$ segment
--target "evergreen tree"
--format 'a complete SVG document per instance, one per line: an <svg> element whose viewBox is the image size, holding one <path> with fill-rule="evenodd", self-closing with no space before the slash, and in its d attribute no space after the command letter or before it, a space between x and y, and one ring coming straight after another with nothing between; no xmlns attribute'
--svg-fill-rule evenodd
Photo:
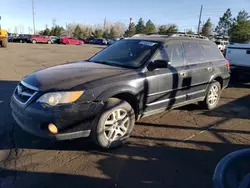
<svg viewBox="0 0 250 188"><path fill-rule="evenodd" d="M80 38L82 37L83 32L79 25L78 24L75 28L74 32L73 33L73 37Z"/></svg>
<svg viewBox="0 0 250 188"><path fill-rule="evenodd" d="M96 29L94 32L94 37L97 38L102 38L103 34L103 30L101 29Z"/></svg>
<svg viewBox="0 0 250 188"><path fill-rule="evenodd" d="M233 21L232 14L230 9L226 9L228 10L223 14L223 16L219 18L219 21L217 27L216 26L215 31L217 34L218 35L228 36L229 33L228 32L231 27L233 23Z"/></svg>
<svg viewBox="0 0 250 188"><path fill-rule="evenodd" d="M118 38L119 37L119 33L116 31L114 27L111 27L110 32L109 34L111 39Z"/></svg>
<svg viewBox="0 0 250 188"><path fill-rule="evenodd" d="M245 21L249 20L250 16L249 14L247 14L249 13L244 10L243 10L239 12L237 16L234 20L235 22L239 23L241 21Z"/></svg>
<svg viewBox="0 0 250 188"><path fill-rule="evenodd" d="M155 31L155 26L151 20L149 19L146 23L145 29L145 33L148 34L156 32Z"/></svg>
<svg viewBox="0 0 250 188"><path fill-rule="evenodd" d="M136 34L144 34L145 32L145 27L144 22L142 18L140 18L136 26L135 25L136 30Z"/></svg>
<svg viewBox="0 0 250 188"><path fill-rule="evenodd" d="M135 35L136 31L136 28L134 23L132 23L128 26L130 27L125 31L124 36L127 37L133 37L131 36Z"/></svg>
<svg viewBox="0 0 250 188"><path fill-rule="evenodd" d="M204 25L203 25L201 34L204 36L208 37L212 35L212 25L211 20L209 17L208 19Z"/></svg>
<svg viewBox="0 0 250 188"><path fill-rule="evenodd" d="M109 39L110 37L109 31L106 29L103 33L102 37L106 39Z"/></svg>
<svg viewBox="0 0 250 188"><path fill-rule="evenodd" d="M50 35L50 29L47 28L42 32L43 33L41 34L46 36Z"/></svg>
<svg viewBox="0 0 250 188"><path fill-rule="evenodd" d="M230 39L232 42L243 43L248 43L250 40L250 21L246 20L242 20L244 21L239 21L239 22L234 24L230 30Z"/></svg>

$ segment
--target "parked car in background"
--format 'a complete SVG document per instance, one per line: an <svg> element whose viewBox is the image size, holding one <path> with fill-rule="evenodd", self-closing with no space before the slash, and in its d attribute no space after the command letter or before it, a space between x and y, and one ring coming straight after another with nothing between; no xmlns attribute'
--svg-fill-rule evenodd
<svg viewBox="0 0 250 188"><path fill-rule="evenodd" d="M106 39L93 39L92 42L92 44L107 45L108 43Z"/></svg>
<svg viewBox="0 0 250 188"><path fill-rule="evenodd" d="M93 39L95 38L93 37L88 37L90 38L85 38L84 40L86 44L91 44Z"/></svg>
<svg viewBox="0 0 250 188"><path fill-rule="evenodd" d="M223 52L228 44L229 44L229 41L221 40L215 40L215 43L221 52Z"/></svg>
<svg viewBox="0 0 250 188"><path fill-rule="evenodd" d="M177 34L134 37L116 42L85 61L69 63L37 71L23 78L14 91L10 102L13 117L21 128L37 136L59 140L64 140L90 136L96 144L104 148L110 148L119 146L128 139L135 125L135 121L142 117L152 115L170 109L198 102L201 107L211 110L217 107L222 90L227 87L230 78L229 69L229 64L215 44L207 38L199 35Z"/></svg>
<svg viewBox="0 0 250 188"><path fill-rule="evenodd" d="M18 37L14 38L13 41L14 42L25 43L29 42L28 39L29 41L30 34L19 34Z"/></svg>
<svg viewBox="0 0 250 188"><path fill-rule="evenodd" d="M50 38L51 37L40 35L30 35L29 39L28 37L28 42L30 42L34 44L39 43L44 43L51 44L52 42Z"/></svg>
<svg viewBox="0 0 250 188"><path fill-rule="evenodd" d="M111 45L120 40L125 39L123 38L118 38L116 39L111 39L106 42L108 43L106 44Z"/></svg>
<svg viewBox="0 0 250 188"><path fill-rule="evenodd" d="M239 43L230 43L226 48L224 52L224 55L226 59L230 62L231 73L233 77L237 79L245 75L250 75L250 43L245 44Z"/></svg>
<svg viewBox="0 0 250 188"><path fill-rule="evenodd" d="M53 44L60 44L60 38L55 36L51 36L50 39Z"/></svg>
<svg viewBox="0 0 250 188"><path fill-rule="evenodd" d="M8 33L8 42L14 42L14 38L15 40L19 35L15 33Z"/></svg>
<svg viewBox="0 0 250 188"><path fill-rule="evenodd" d="M81 45L85 43L83 41L76 38L67 37L63 37L62 39L61 37L61 44L68 44L77 45Z"/></svg>

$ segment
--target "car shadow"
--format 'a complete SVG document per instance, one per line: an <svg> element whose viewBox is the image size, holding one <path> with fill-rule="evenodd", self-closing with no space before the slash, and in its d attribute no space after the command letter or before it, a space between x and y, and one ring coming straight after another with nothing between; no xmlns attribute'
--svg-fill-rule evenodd
<svg viewBox="0 0 250 188"><path fill-rule="evenodd" d="M218 107L212 110L208 111L205 111L201 114L208 116L218 117L235 118L246 119L250 119L250 107L249 109L250 103L250 95L247 95L229 102Z"/></svg>

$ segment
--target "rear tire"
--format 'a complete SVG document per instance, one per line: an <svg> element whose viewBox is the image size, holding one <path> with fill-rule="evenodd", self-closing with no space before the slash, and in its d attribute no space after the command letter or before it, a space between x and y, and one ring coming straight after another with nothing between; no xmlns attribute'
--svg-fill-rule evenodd
<svg viewBox="0 0 250 188"><path fill-rule="evenodd" d="M209 85L206 96L204 100L205 101L199 102L199 105L203 108L210 110L215 109L219 101L221 93L221 86L219 82L217 81L215 81Z"/></svg>
<svg viewBox="0 0 250 188"><path fill-rule="evenodd" d="M48 42L47 40L47 44L51 44L52 43L50 39Z"/></svg>
<svg viewBox="0 0 250 188"><path fill-rule="evenodd" d="M1 45L3 48L7 48L8 44L8 40L6 39L5 39L1 41Z"/></svg>
<svg viewBox="0 0 250 188"><path fill-rule="evenodd" d="M32 40L32 43L35 44L36 44L36 40Z"/></svg>
<svg viewBox="0 0 250 188"><path fill-rule="evenodd" d="M129 137L134 127L135 123L135 116L134 111L130 104L128 102L115 98L110 98L106 103L101 114L100 115L96 120L91 131L91 136L93 141L99 146L106 149L111 148L117 147L123 144Z"/></svg>

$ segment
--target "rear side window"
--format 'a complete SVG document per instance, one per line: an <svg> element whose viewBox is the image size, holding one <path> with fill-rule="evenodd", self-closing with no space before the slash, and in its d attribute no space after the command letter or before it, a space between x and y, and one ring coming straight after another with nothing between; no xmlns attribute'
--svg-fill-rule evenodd
<svg viewBox="0 0 250 188"><path fill-rule="evenodd" d="M183 42L187 64L200 63L205 61L206 60L204 55L201 49L201 48L198 43L194 42Z"/></svg>
<svg viewBox="0 0 250 188"><path fill-rule="evenodd" d="M201 46L206 58L208 61L212 61L224 59L223 55L222 54L219 49L218 49L216 45L214 45L207 43L200 43Z"/></svg>

